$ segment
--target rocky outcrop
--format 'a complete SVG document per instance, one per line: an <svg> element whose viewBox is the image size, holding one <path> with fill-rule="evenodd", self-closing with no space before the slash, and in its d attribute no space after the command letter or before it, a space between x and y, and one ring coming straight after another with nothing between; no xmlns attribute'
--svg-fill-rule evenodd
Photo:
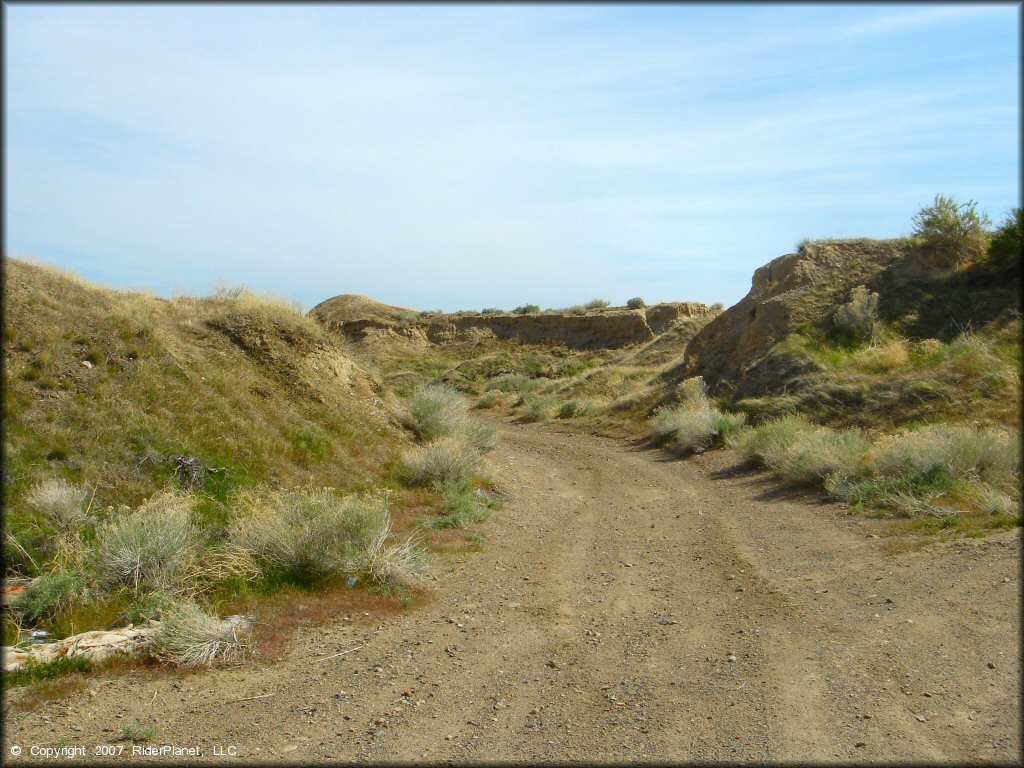
<svg viewBox="0 0 1024 768"><path fill-rule="evenodd" d="M346 295L327 300L313 309L309 315L355 341L380 340L386 338L416 343L444 344L480 341L489 339L514 340L535 344L552 343L575 349L619 348L648 342L684 318L709 316L715 312L703 304L694 302L665 303L641 309L609 308L582 313L492 314L473 313L410 315L411 311L380 304L366 298Z"/></svg>
<svg viewBox="0 0 1024 768"><path fill-rule="evenodd" d="M665 376L676 381L691 376L702 375L712 394L730 394L738 398L780 391L794 376L809 370L809 363L779 350L776 345L791 333L806 325L812 325L830 319L839 305L847 301L853 288L865 284L902 261L907 255L908 243L904 240L858 240L814 242L798 252L781 256L755 271L750 292L739 302L708 323L687 346L684 361Z"/></svg>

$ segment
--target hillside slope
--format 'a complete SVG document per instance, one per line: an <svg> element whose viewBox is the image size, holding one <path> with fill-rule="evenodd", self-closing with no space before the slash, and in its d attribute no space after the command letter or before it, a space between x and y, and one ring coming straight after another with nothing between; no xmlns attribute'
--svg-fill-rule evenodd
<svg viewBox="0 0 1024 768"><path fill-rule="evenodd" d="M390 420L387 398L379 381L351 360L344 345L318 325L285 306L244 294L225 298L161 300L147 295L104 290L52 269L6 259L4 309L4 501L9 531L31 550L33 541L47 531L23 504L24 490L41 479L66 478L94 489L93 508L136 504L167 485L198 490L210 509L222 503L231 489L265 483L287 487L315 484L354 489L370 484L385 471L403 437Z"/></svg>

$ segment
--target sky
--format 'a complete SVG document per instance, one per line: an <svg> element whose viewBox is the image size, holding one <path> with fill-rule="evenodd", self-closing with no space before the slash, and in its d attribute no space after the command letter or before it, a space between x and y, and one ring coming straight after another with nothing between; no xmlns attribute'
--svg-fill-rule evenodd
<svg viewBox="0 0 1024 768"><path fill-rule="evenodd" d="M1020 7L1011 4L679 5L109 5L5 4L5 255L49 262L111 287L148 289L161 296L209 293L217 284L244 285L311 306L340 293L356 293L415 309L563 307L594 299L736 303L749 289L753 271L806 238L895 237L911 233L913 215L940 193L975 201L997 222L1019 202Z"/></svg>

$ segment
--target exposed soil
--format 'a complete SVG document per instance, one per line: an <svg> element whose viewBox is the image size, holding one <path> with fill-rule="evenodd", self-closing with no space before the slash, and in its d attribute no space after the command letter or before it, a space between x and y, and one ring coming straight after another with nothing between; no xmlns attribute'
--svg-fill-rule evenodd
<svg viewBox="0 0 1024 768"><path fill-rule="evenodd" d="M143 675L89 680L85 689L28 713L11 707L5 716L5 759L12 745L35 746L84 745L91 761L95 745L112 743L135 718L155 729L154 745L201 746L205 757L234 746L240 759L266 761L793 761L1018 761L1020 756L1020 532L896 552L885 522L863 518L742 466L729 451L678 462L623 441L566 432L560 425L502 425L494 462L510 502L479 529L486 540L482 550L442 558L435 599L397 616L375 619L359 616L300 634L284 661L180 677Z"/></svg>

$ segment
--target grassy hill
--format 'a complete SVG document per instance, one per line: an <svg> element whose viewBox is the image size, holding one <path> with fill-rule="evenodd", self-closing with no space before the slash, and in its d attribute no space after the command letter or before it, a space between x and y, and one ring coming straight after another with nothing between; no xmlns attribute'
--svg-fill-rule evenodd
<svg viewBox="0 0 1024 768"><path fill-rule="evenodd" d="M8 260L4 263L4 496L8 531L27 547L47 532L21 502L26 488L42 479L65 478L95 489L94 508L135 504L168 485L197 490L213 514L232 489L266 483L287 488L311 483L346 488L366 487L385 473L402 436L390 419L382 385L350 359L345 346L289 306L240 292L218 298L161 300L144 294L109 291L49 268Z"/></svg>

